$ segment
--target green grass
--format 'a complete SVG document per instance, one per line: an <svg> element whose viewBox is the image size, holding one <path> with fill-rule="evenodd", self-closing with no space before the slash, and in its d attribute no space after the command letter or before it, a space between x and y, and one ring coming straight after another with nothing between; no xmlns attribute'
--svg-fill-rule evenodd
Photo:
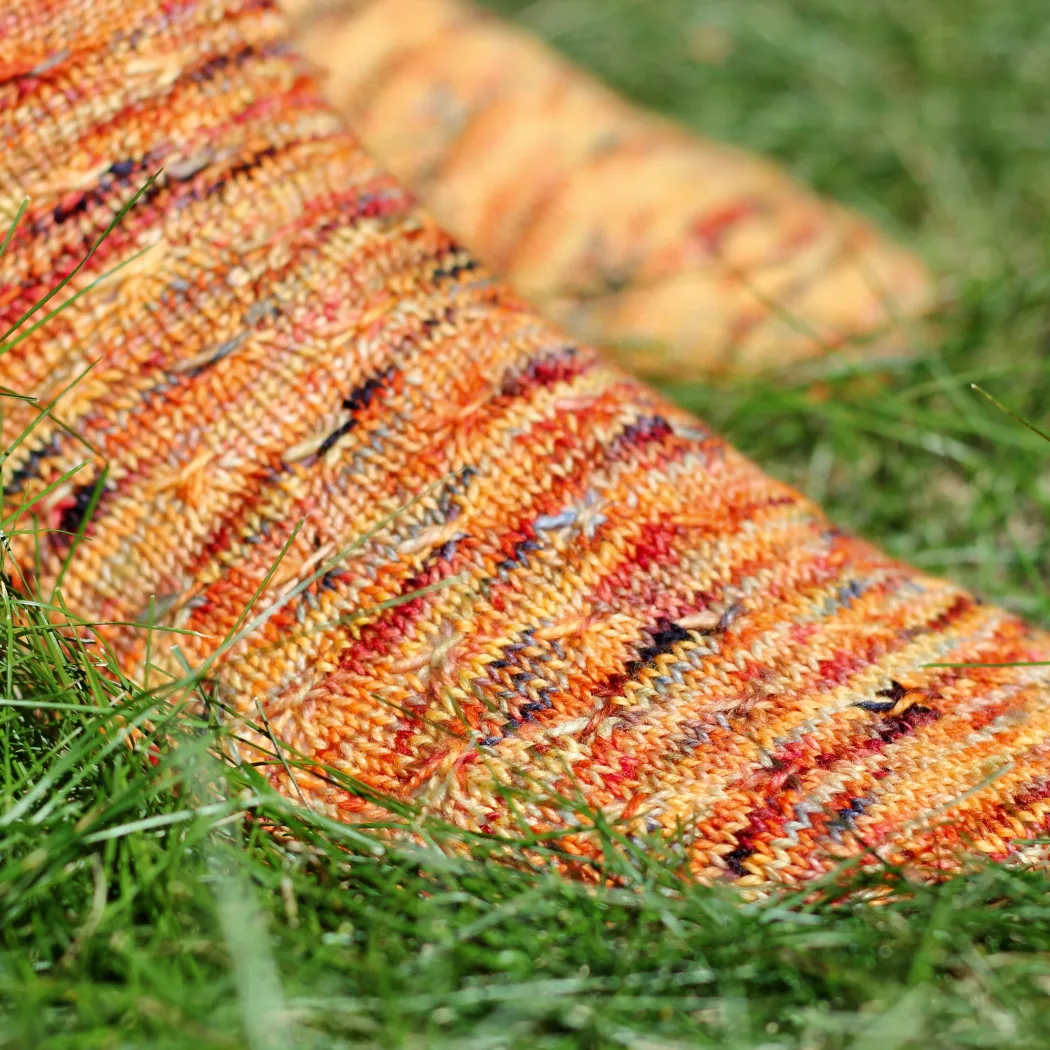
<svg viewBox="0 0 1050 1050"><path fill-rule="evenodd" d="M785 898L757 903L680 883L670 866L629 850L607 864L622 886L598 890L545 872L542 854L511 867L476 847L471 855L447 855L434 845L396 846L327 822L276 797L251 767L219 763L210 750L216 731L181 708L182 688L143 695L114 671L99 673L106 654L81 643L85 630L56 629L34 606L13 606L5 588L7 694L57 709L43 719L10 702L0 709L6 811L0 819L0 1045L11 1047L246 1047L252 1050L353 1046L735 1048L1041 1047L1050 1017L1050 901L1045 877L992 867L939 888L909 887L888 905ZM133 750L124 739L130 728L142 733ZM125 697L119 720L107 701ZM290 830L280 839L267 830L276 823Z"/></svg>
<svg viewBox="0 0 1050 1050"><path fill-rule="evenodd" d="M430 847L383 847L276 799L249 766L219 765L208 750L217 730L184 714L185 687L147 693L100 671L107 658L83 628L59 630L1 589L2 697L68 707L41 719L19 704L0 704L0 1047L63 1048L557 1047L701 1047L803 1050L1045 1046L1050 1020L1050 878L995 868L876 907L834 900L753 902L678 882L670 866L629 850L608 860L623 885L615 891L568 883L545 872L542 853L512 867L473 844L471 857ZM1038 0L514 0L501 4L638 99L711 133L772 153L813 184L868 212L929 256L953 298L941 330L916 361L886 375L856 370L812 389L782 381L674 391L766 466L826 504L836 519L934 571L947 573L1035 618L1050 623L1045 573L1050 475L1045 443L970 390L973 381L1037 425L1046 423L1050 392L1050 159L1045 112L1050 89L1050 20ZM114 714L98 707L123 689L125 720L140 716L145 735L132 751ZM269 823L289 825L291 836L274 838Z"/></svg>

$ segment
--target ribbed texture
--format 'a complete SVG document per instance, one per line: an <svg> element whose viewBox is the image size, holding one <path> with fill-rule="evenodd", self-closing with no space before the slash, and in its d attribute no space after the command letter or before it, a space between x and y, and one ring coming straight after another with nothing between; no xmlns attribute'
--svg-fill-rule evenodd
<svg viewBox="0 0 1050 1050"><path fill-rule="evenodd" d="M517 290L582 339L618 348L621 359L635 370L687 379L708 372L744 372L789 365L834 349L860 355L908 353L916 344L915 318L931 306L934 292L918 259L888 242L869 222L804 190L771 164L724 145L701 139L630 105L557 57L537 40L459 0L284 0L305 53L326 71L321 87L376 157L417 192L438 220Z"/></svg>
<svg viewBox="0 0 1050 1050"><path fill-rule="evenodd" d="M193 664L214 651L288 543L289 548L255 610L281 606L217 667L224 695L296 749L466 827L495 834L563 828L577 819L547 794L581 797L632 832L680 834L697 877L798 883L867 848L930 873L955 869L963 846L1003 857L1049 826L1050 691L1046 668L928 668L931 662L1050 660L1049 640L1016 619L836 531L812 504L768 478L695 420L569 341L486 276L341 129L284 41L282 18L258 2L226 0L32 0L0 15L0 139L0 213L11 215L25 192L33 201L0 266L0 322L9 323L76 263L122 201L162 163L166 172L76 279L80 286L147 244L153 249L0 360L0 383L37 397L99 450L99 457L46 417L3 465L9 508L86 459L85 469L38 504L41 550L41 584L54 582L106 458L109 479L62 589L77 613L105 622L145 618L152 594L164 623L204 633L177 639ZM368 804L303 772L299 786L314 806L348 821L376 816ZM131 672L142 669L145 631L112 626L105 630ZM7 399L3 422L7 441L37 416L31 405ZM585 856L597 847L583 826L561 844ZM11 539L21 566L32 569L32 536ZM511 806L499 784L539 793ZM155 637L155 660L175 667L164 636ZM280 764L272 766L273 783L297 798Z"/></svg>

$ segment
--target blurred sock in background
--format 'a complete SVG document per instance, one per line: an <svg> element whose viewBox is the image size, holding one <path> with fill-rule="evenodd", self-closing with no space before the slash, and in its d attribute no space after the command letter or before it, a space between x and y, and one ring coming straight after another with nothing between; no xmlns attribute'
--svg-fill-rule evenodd
<svg viewBox="0 0 1050 1050"><path fill-rule="evenodd" d="M283 0L300 46L324 70L327 95L370 150L411 187L444 225L526 297L581 338L613 348L625 365L643 374L681 379L722 372L742 373L788 365L833 351L899 356L909 350L909 322L931 308L930 278L918 258L887 240L870 222L811 193L768 162L732 147L701 138L626 102L532 36L460 0Z"/></svg>

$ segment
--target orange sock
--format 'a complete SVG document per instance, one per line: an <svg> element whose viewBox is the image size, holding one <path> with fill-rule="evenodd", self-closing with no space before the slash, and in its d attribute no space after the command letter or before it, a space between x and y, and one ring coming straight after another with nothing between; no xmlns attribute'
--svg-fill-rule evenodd
<svg viewBox="0 0 1050 1050"><path fill-rule="evenodd" d="M1042 862L1042 850L1025 844L1050 828L1050 670L1050 639L1014 617L837 531L813 504L765 475L697 421L552 327L476 265L342 129L286 41L283 18L258 0L31 0L6 13L0 46L0 164L4 217L29 193L30 206L0 263L0 322L6 328L74 266L116 211L160 164L165 172L75 279L78 287L150 249L0 358L0 384L40 401L5 399L4 445L35 423L2 466L8 508L33 499L40 534L8 536L15 558L49 589L83 529L62 586L66 603L99 627L131 673L142 670L147 632L122 625L156 612L195 667L213 656L259 590L250 631L215 666L218 693L297 752L479 834L558 833L561 849L587 858L601 849L570 799L580 799L628 834L676 837L697 878L798 885L852 856L911 865L931 878L958 869L968 852ZM345 821L375 818L378 810L358 795L268 758L277 788ZM154 660L180 674L168 634L155 636Z"/></svg>

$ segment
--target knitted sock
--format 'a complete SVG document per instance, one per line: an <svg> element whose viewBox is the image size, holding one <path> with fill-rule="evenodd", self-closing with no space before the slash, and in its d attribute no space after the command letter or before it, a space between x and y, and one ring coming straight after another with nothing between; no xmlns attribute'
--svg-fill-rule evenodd
<svg viewBox="0 0 1050 1050"><path fill-rule="evenodd" d="M0 319L6 326L73 267L119 206L162 163L165 171L72 283L78 288L149 244L152 248L0 358L0 384L57 405L46 417L24 401L5 399L4 439L38 423L3 463L7 506L37 496L40 585L54 584L77 529L87 529L62 583L68 606L98 622L131 674L143 667L146 631L118 624L147 618L152 596L161 622L197 632L177 639L194 666L215 652L259 587L261 620L216 666L223 695L297 751L464 827L493 834L570 829L561 846L586 856L600 848L564 798L581 797L631 833L677 835L698 878L797 884L867 850L932 874L956 869L967 848L1009 857L1050 824L1050 678L1045 668L945 666L1050 659L1050 640L1015 618L838 532L810 502L766 476L693 418L575 344L487 276L340 127L285 40L283 18L259 0L32 0L0 16L0 213L11 216L25 192L32 201L0 264ZM278 789L346 821L375 817L372 804L304 771L296 788L278 763L269 772ZM33 536L9 538L21 566L33 567ZM177 669L164 634L154 636L154 660ZM47 494L43 490L86 459L82 471ZM510 805L507 787L529 793Z"/></svg>
<svg viewBox="0 0 1050 1050"><path fill-rule="evenodd" d="M869 222L804 190L772 165L730 147L701 139L630 105L559 58L538 41L459 0L284 0L307 55L328 71L326 93L372 153L418 193L437 219L517 290L582 339L617 348L632 370L684 378L720 371L741 372L786 365L850 345L860 354L903 353L911 341L907 323L931 306L929 278L917 258L891 244Z"/></svg>

